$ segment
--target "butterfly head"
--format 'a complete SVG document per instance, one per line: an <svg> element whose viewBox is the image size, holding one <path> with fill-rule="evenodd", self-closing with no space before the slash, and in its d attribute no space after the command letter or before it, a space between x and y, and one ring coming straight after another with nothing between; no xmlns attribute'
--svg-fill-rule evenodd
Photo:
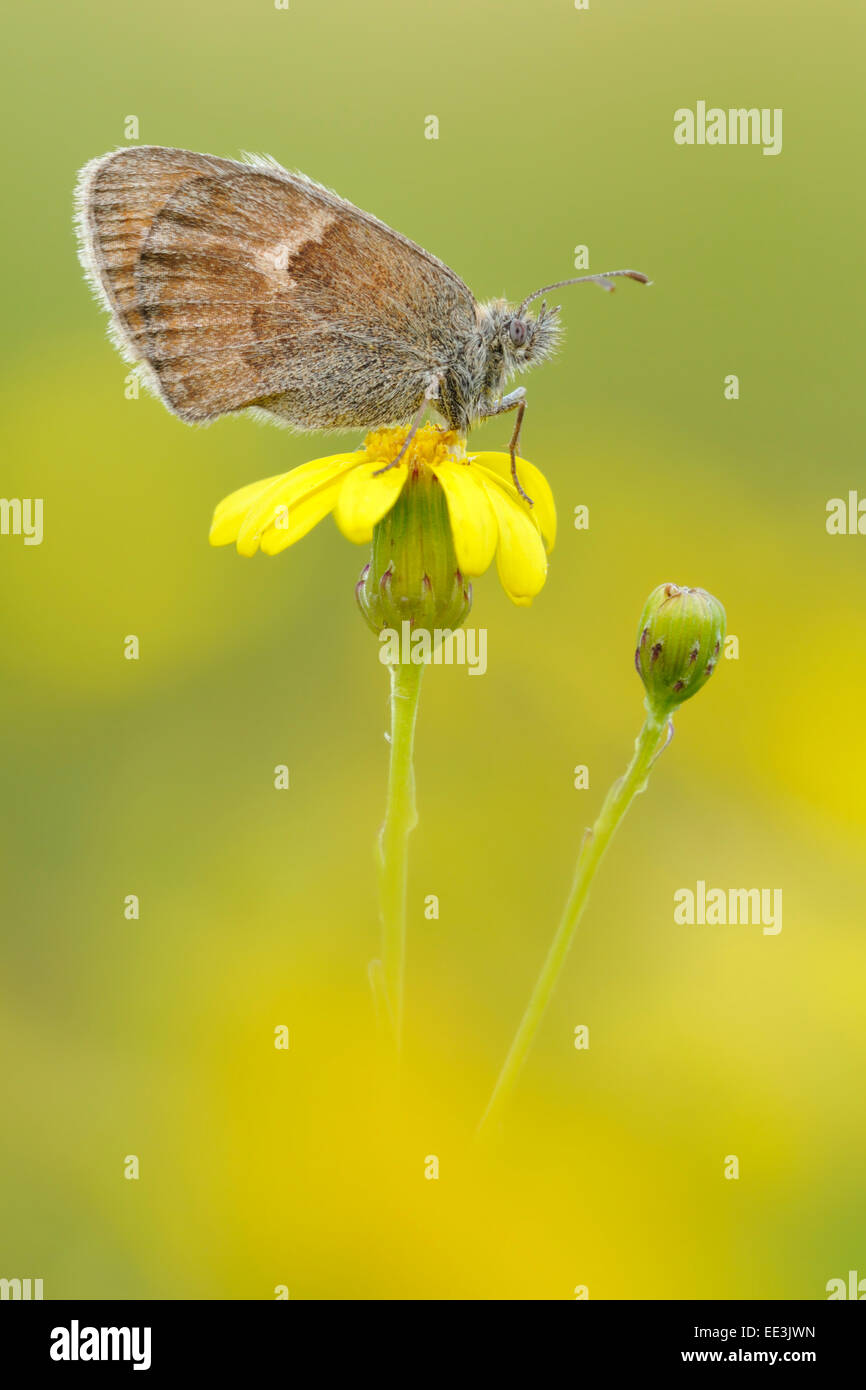
<svg viewBox="0 0 866 1390"><path fill-rule="evenodd" d="M544 299L537 313L530 312L530 305L550 291L573 284L594 283L609 291L614 290L613 279L627 277L645 284L651 283L644 273L627 269L571 278L546 285L527 296L516 308L500 300L490 307L503 363L507 373L516 372L548 357L556 350L561 333L558 317L560 306L548 308Z"/></svg>
<svg viewBox="0 0 866 1390"><path fill-rule="evenodd" d="M507 374L522 371L552 355L558 344L561 334L559 319L559 305L549 309L544 303L536 314L504 303L495 306L494 313L496 334Z"/></svg>

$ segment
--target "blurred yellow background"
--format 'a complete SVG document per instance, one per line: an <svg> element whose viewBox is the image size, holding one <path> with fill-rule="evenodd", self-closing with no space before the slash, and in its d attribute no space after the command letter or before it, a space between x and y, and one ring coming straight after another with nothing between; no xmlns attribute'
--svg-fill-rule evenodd
<svg viewBox="0 0 866 1390"><path fill-rule="evenodd" d="M863 11L856 1L640 0L505 0L232 2L62 5L52 0L10 18L1 97L10 145L4 175L3 496L44 498L44 544L2 536L2 1116L0 1276L43 1277L46 1297L266 1298L286 1284L292 1298L572 1298L579 1284L594 1298L825 1297L826 1280L866 1268L864 1229L864 627L866 538L827 535L825 503L863 484L862 275ZM401 1107L394 1106L365 973L378 948L374 837L385 805L387 680L352 594L364 557L327 523L282 558L248 561L206 545L212 507L228 491L350 442L288 435L241 418L193 431L148 396L125 400L126 373L75 263L70 196L79 165L123 142L126 116L138 116L141 140L231 156L257 149L329 185L447 260L480 297L522 294L573 271L574 246L589 245L591 270L637 265L656 285L562 291L567 340L559 359L531 377L523 450L552 480L562 526L546 589L529 610L512 608L492 573L476 582L472 623L488 628L487 676L442 667L426 673L418 736L419 825L411 844L407 1047ZM661 580L706 586L723 600L741 652L677 718L677 735L603 865L573 953L497 1145L475 1150L469 1141L556 924L582 829L627 761L643 714L632 644L644 597ZM673 112L707 104L784 108L784 152L674 145ZM675 926L672 893L701 879L714 886L783 888L784 928ZM473 442L502 448L509 422L486 424ZM141 660L123 660L125 635L139 635ZM291 790L273 788L277 763L290 765ZM589 765L590 789L574 790L574 765ZM124 1180L125 1155L139 1155L141 1179ZM726 374L740 376L740 400L724 399ZM578 504L590 507L589 531L570 525ZM274 1050L276 1025L290 1027L290 1051ZM574 1050L576 1025L589 1025L591 1049ZM130 893L141 895L140 921L123 917ZM440 919L424 919L425 895L439 895ZM740 1180L723 1178L728 1154L739 1156ZM423 138L427 115L439 117L440 139Z"/></svg>

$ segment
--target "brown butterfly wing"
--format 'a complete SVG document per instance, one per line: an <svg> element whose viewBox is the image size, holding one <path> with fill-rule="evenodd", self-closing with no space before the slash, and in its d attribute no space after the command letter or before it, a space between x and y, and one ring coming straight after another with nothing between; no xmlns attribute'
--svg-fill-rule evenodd
<svg viewBox="0 0 866 1390"><path fill-rule="evenodd" d="M448 267L383 224L310 181L268 163L245 164L161 147L136 147L103 157L83 170L79 191L82 261L111 311L118 345L132 360L141 361L166 404L186 421L204 421L255 405L304 428L367 426L407 418L422 396L431 372L446 366L457 346L475 328L475 303L469 290Z"/></svg>

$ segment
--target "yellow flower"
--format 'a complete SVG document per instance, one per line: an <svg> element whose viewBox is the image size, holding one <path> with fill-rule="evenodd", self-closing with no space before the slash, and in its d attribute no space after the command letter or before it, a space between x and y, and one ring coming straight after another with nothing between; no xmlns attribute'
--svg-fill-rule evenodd
<svg viewBox="0 0 866 1390"><path fill-rule="evenodd" d="M506 592L515 604L527 605L543 586L547 571L547 554L555 542L556 516L551 489L539 470L523 459L517 461L522 486L534 500L532 508L520 497L511 480L509 454L484 452L468 455L458 434L428 424L419 429L401 463L385 472L380 472L399 452L408 432L404 427L372 431L358 450L313 460L284 474L253 483L229 495L215 509L209 540L214 547L235 542L240 555L276 554L297 542L331 512L344 537L357 544L370 544L376 524L393 508L410 473L431 472L444 490L458 564L464 575L476 576L486 572L495 555L499 577Z"/></svg>

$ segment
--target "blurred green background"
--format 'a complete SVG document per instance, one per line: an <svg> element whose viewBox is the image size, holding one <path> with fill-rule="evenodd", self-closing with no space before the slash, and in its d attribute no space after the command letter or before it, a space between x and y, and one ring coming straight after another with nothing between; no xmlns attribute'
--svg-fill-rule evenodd
<svg viewBox="0 0 866 1390"><path fill-rule="evenodd" d="M863 9L853 0L595 1L582 13L569 0L293 1L61 5L53 0L10 17L1 96L8 133L3 260L2 495L46 499L42 547L2 536L2 1143L0 1276L43 1277L46 1297L271 1298L282 1283L294 1298L572 1298L579 1284L594 1298L825 1297L826 1280L866 1268L863 1117L865 538L827 535L825 503L863 484L862 277ZM351 592L365 557L327 523L277 560L208 549L210 511L226 492L349 442L289 435L240 418L193 431L148 396L125 400L125 372L78 271L71 230L71 193L78 166L123 141L126 116L138 116L141 140L232 156L259 149L333 187L446 259L481 297L522 294L572 271L574 246L588 244L591 270L637 265L656 285L562 291L567 340L559 359L530 378L524 451L552 480L562 524L546 590L529 610L512 608L492 573L476 582L472 623L488 628L488 675L436 668L425 677L418 741L419 826L412 840L407 1048L401 1107L394 1107L365 974L378 945L373 842L385 801L387 682ZM498 1145L480 1152L469 1141L556 923L582 829L627 761L643 712L631 655L644 597L663 580L707 586L723 600L741 652L677 718L678 733L603 866L579 937ZM673 111L697 103L784 108L784 152L674 145ZM710 886L783 888L784 930L675 926L672 893L703 878ZM492 421L473 442L501 448L508 429ZM290 765L291 790L273 789L275 764ZM142 659L123 660L123 637L135 633ZM140 1181L123 1179L125 1155L139 1155ZM575 1025L589 1025L590 1051L574 1050ZM569 523L577 504L590 507L588 532ZM726 374L740 376L740 400L724 400ZM290 1027L290 1051L273 1049L276 1025ZM140 894L141 920L123 918L129 893ZM590 766L590 789L573 789L577 763ZM740 1180L724 1180L727 1154L739 1156ZM427 1154L439 1156L440 1180L424 1179ZM440 118L439 141L423 138L428 114ZM423 916L429 893L440 896L439 921Z"/></svg>

